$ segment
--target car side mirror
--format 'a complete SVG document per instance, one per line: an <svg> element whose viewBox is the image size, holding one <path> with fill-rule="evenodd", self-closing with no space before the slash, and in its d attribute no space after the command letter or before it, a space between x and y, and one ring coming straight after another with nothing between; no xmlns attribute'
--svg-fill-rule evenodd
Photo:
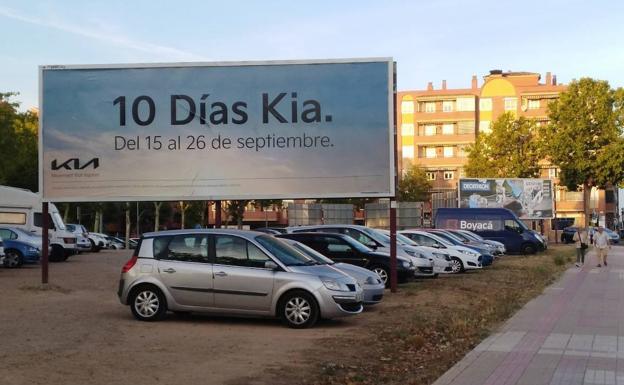
<svg viewBox="0 0 624 385"><path fill-rule="evenodd" d="M274 271L279 269L279 266L273 261L272 261L268 260L270 261L265 261L264 266L267 269L274 270Z"/></svg>
<svg viewBox="0 0 624 385"><path fill-rule="evenodd" d="M377 244L373 242L370 242L366 244L366 246L374 250L378 249L377 248Z"/></svg>

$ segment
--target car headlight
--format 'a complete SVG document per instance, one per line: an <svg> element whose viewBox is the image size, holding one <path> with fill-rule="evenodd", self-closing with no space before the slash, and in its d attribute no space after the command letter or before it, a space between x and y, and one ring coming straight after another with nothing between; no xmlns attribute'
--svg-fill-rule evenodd
<svg viewBox="0 0 624 385"><path fill-rule="evenodd" d="M39 249L31 246L32 247L28 247L28 251L34 253L38 253L39 251Z"/></svg>
<svg viewBox="0 0 624 385"><path fill-rule="evenodd" d="M365 281L365 284L371 285L375 285L380 283L383 281L377 277L373 276L369 276Z"/></svg>
<svg viewBox="0 0 624 385"><path fill-rule="evenodd" d="M326 277L321 277L321 280L326 288L331 290L340 291L348 291L343 288L339 282L334 279Z"/></svg>
<svg viewBox="0 0 624 385"><path fill-rule="evenodd" d="M461 253L475 258L479 256L479 254L478 253L466 250L460 250Z"/></svg>
<svg viewBox="0 0 624 385"><path fill-rule="evenodd" d="M410 269L412 267L412 263L407 261L401 261L401 266L406 269Z"/></svg>
<svg viewBox="0 0 624 385"><path fill-rule="evenodd" d="M435 257L439 259L446 260L446 256L444 254L438 253L433 253L434 257Z"/></svg>

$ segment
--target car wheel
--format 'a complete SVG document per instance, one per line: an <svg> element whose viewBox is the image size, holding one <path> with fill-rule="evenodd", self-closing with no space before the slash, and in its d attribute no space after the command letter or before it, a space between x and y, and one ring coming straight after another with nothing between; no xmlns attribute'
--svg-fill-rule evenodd
<svg viewBox="0 0 624 385"><path fill-rule="evenodd" d="M161 319L165 316L167 309L166 301L164 296L158 288L152 285L147 285L143 286L140 286L133 290L130 300L130 305L132 313L136 319L143 321L156 321Z"/></svg>
<svg viewBox="0 0 624 385"><path fill-rule="evenodd" d="M464 267L463 263L459 258L455 257L454 256L451 260L451 270L454 274L462 272L465 270Z"/></svg>
<svg viewBox="0 0 624 385"><path fill-rule="evenodd" d="M536 253L536 249L533 245L529 244L526 244L522 246L522 253L525 255L529 255L534 254Z"/></svg>
<svg viewBox="0 0 624 385"><path fill-rule="evenodd" d="M19 250L15 250L11 249L5 251L5 254L3 262L4 267L9 268L17 268L23 265L23 256Z"/></svg>
<svg viewBox="0 0 624 385"><path fill-rule="evenodd" d="M93 240L89 239L91 246L91 252L99 252L100 250L100 248L95 243Z"/></svg>
<svg viewBox="0 0 624 385"><path fill-rule="evenodd" d="M49 261L52 262L60 262L65 260L65 252L63 247L57 244L53 245L52 244L52 249L50 254L49 257Z"/></svg>
<svg viewBox="0 0 624 385"><path fill-rule="evenodd" d="M312 295L304 291L294 291L286 293L281 299L278 309L280 318L291 328L307 328L313 326L318 320L320 313L317 302Z"/></svg>
<svg viewBox="0 0 624 385"><path fill-rule="evenodd" d="M371 268L371 272L372 271L378 275L378 276L382 281L386 287L389 287L390 279L390 273L388 269L384 267L380 266L375 266Z"/></svg>

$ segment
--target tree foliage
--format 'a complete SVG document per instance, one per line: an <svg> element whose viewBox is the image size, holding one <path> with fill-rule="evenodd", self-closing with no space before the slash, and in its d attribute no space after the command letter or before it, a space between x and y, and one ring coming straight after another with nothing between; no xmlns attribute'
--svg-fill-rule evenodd
<svg viewBox="0 0 624 385"><path fill-rule="evenodd" d="M593 187L591 186L603 187L609 184L620 184L623 178L621 161L624 156L621 152L624 148L622 141L622 130L624 122L624 91L620 89L612 89L607 81L601 81L583 77L580 81L572 81L565 92L561 93L559 99L549 104L549 114L550 124L544 127L540 132L543 143L544 153L553 164L557 165L560 170L560 182L571 190L577 190L580 186Z"/></svg>
<svg viewBox="0 0 624 385"><path fill-rule="evenodd" d="M0 184L27 189L37 192L38 188L38 116L31 112L18 112L19 104L10 100L16 93L0 93L0 155Z"/></svg>
<svg viewBox="0 0 624 385"><path fill-rule="evenodd" d="M397 199L401 201L420 202L429 200L429 191L432 186L431 182L427 179L426 172L423 168L418 165L411 165L401 177L398 184Z"/></svg>
<svg viewBox="0 0 624 385"><path fill-rule="evenodd" d="M470 177L497 178L513 177L524 178L537 177L539 173L539 164L541 157L536 121L522 117L516 118L512 113L505 113L494 122L490 133L478 135L475 143L468 148L468 161L465 168L466 175Z"/></svg>

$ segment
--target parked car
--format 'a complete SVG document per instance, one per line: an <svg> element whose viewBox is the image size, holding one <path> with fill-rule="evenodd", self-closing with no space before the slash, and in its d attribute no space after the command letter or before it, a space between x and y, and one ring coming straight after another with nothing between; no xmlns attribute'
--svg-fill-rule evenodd
<svg viewBox="0 0 624 385"><path fill-rule="evenodd" d="M440 237L435 234L419 230L404 230L399 233L413 240L419 244L442 250L450 255L452 273L457 273L464 272L465 270L482 269L482 256L476 251L461 245L456 245Z"/></svg>
<svg viewBox="0 0 624 385"><path fill-rule="evenodd" d="M329 265L356 279L363 289L363 303L366 305L371 305L379 303L383 297L385 286L379 275L374 272L358 266L346 263L337 263L326 257L320 253L304 244L294 240L285 238L286 242L309 257L321 264Z"/></svg>
<svg viewBox="0 0 624 385"><path fill-rule="evenodd" d="M459 230L447 229L443 229L447 232L453 235L462 241L466 244L486 249L491 254L495 257L501 255L501 253L498 247L492 244L482 241L473 238L465 234Z"/></svg>
<svg viewBox="0 0 624 385"><path fill-rule="evenodd" d="M615 232L607 228L603 227L604 231L608 236L611 244L617 244L620 242L620 238L618 234ZM598 228L591 226L593 227L589 227L588 235L589 235L592 240L595 233L596 233Z"/></svg>
<svg viewBox="0 0 624 385"><path fill-rule="evenodd" d="M23 264L38 263L41 255L41 249L33 246L31 244L14 239L3 239L4 255L2 265L8 268L14 268L21 267Z"/></svg>
<svg viewBox="0 0 624 385"><path fill-rule="evenodd" d="M474 240L477 241L483 242L491 245L495 247L497 252L499 255L503 255L506 253L506 249L503 243L497 241L489 240L486 239L477 234L467 230L455 230L455 231L464 235L464 236Z"/></svg>
<svg viewBox="0 0 624 385"><path fill-rule="evenodd" d="M84 226L79 224L66 224L67 230L76 236L77 242L77 246L80 251L94 251L92 243L88 236L88 232Z"/></svg>
<svg viewBox="0 0 624 385"><path fill-rule="evenodd" d="M125 249L125 242L123 239L116 237L110 236L106 236L106 238L108 242L108 248L116 250Z"/></svg>
<svg viewBox="0 0 624 385"><path fill-rule="evenodd" d="M0 186L0 225L23 229L24 231L35 234L41 239L43 225L42 204L41 196L28 190L5 186ZM52 262L64 261L70 256L78 252L76 244L76 237L67 230L57 208L53 203L48 204L49 241L51 248L49 259Z"/></svg>
<svg viewBox="0 0 624 385"><path fill-rule="evenodd" d="M397 241L401 245L415 248L422 253L433 262L433 267L434 277L438 277L438 274L452 273L451 259L449 255L442 250L433 248L427 246L421 245L398 232L396 233ZM390 231L388 230L377 229L378 232L384 235L388 242L390 242Z"/></svg>
<svg viewBox="0 0 624 385"><path fill-rule="evenodd" d="M279 234L286 233L286 229L285 228L275 227L265 227L261 228L257 228L253 230L256 231L263 232L265 233L274 235Z"/></svg>
<svg viewBox="0 0 624 385"><path fill-rule="evenodd" d="M276 237L294 240L302 243L335 262L347 263L365 268L376 273L385 285L389 287L390 267L390 258L389 254L375 251L363 245L352 238L344 234L334 233L310 232L299 232L299 233L280 234ZM416 269L411 260L404 257L397 257L397 277L399 282L404 282L413 276Z"/></svg>
<svg viewBox="0 0 624 385"><path fill-rule="evenodd" d="M123 266L118 293L121 303L129 306L136 319L144 321L153 321L163 318L168 310L179 312L210 312L226 314L277 317L293 328L303 328L313 326L319 318L333 318L354 315L362 311L363 292L355 279L329 266L319 264L282 240L267 234L249 231L218 229L194 229L156 232L144 234L131 259Z"/></svg>
<svg viewBox="0 0 624 385"><path fill-rule="evenodd" d="M374 229L365 226L355 225L342 225L317 225L290 227L286 228L289 233L304 232L314 232L337 233L348 235L368 248L388 254L390 253L390 239ZM434 276L433 265L432 261L416 248L398 243L397 248L397 255L410 260L416 268L415 276Z"/></svg>
<svg viewBox="0 0 624 385"><path fill-rule="evenodd" d="M89 231L88 236L92 243L93 249L92 251L97 252L98 252L102 249L108 249L109 247L109 240L107 239L107 235L100 233L90 232Z"/></svg>
<svg viewBox="0 0 624 385"><path fill-rule="evenodd" d="M22 266L25 263L37 263L41 256L41 249L42 241L40 237L16 227L6 227L0 226L0 239L3 239L4 249L4 257L1 264L5 267L13 268Z"/></svg>
<svg viewBox="0 0 624 385"><path fill-rule="evenodd" d="M469 230L487 239L498 241L505 245L507 252L512 253L533 254L539 251L543 251L547 248L547 244L544 238L536 232L528 229L526 225L516 217L512 211L502 208L441 208L437 210L435 221L435 227L441 229L454 229Z"/></svg>
<svg viewBox="0 0 624 385"><path fill-rule="evenodd" d="M0 264L3 264L4 262L4 244L2 239L0 236Z"/></svg>
<svg viewBox="0 0 624 385"><path fill-rule="evenodd" d="M488 266L492 264L494 260L494 257L490 248L489 247L479 246L473 244L465 243L461 239L449 232L445 230L441 229L426 229L427 232L433 233L453 244L459 246L463 246L468 248L474 250L480 254L482 258L481 261L483 266Z"/></svg>

